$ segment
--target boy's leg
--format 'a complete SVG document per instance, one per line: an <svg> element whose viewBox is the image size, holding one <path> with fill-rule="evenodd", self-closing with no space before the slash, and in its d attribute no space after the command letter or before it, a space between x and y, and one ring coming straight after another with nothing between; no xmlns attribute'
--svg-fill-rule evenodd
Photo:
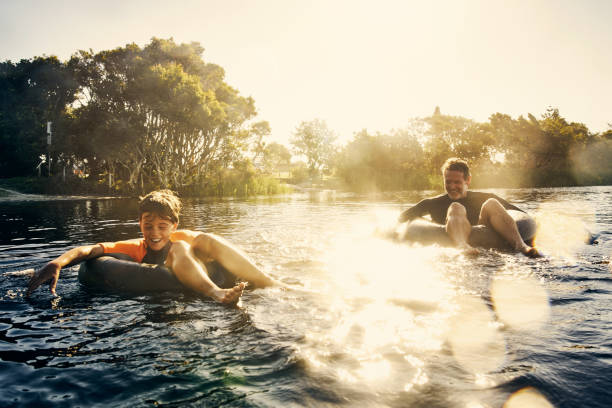
<svg viewBox="0 0 612 408"><path fill-rule="evenodd" d="M465 207L458 203L452 203L449 207L447 214L446 227L446 232L457 247L465 251L467 254L474 255L479 253L478 249L471 247L468 243L468 239L472 228L467 218L467 213Z"/></svg>
<svg viewBox="0 0 612 408"><path fill-rule="evenodd" d="M223 303L236 303L242 294L245 284L241 283L229 289L223 289L214 284L208 275L204 267L196 258L190 246L186 242L180 241L173 243L166 260L166 266L170 267L177 278L182 284L199 293L203 294Z"/></svg>
<svg viewBox="0 0 612 408"><path fill-rule="evenodd" d="M192 246L196 249L201 252L204 257L212 259L218 262L230 272L239 278L247 281L258 287L264 287L281 284L269 276L258 268L255 264L246 254L223 238L212 234L201 234L193 241Z"/></svg>

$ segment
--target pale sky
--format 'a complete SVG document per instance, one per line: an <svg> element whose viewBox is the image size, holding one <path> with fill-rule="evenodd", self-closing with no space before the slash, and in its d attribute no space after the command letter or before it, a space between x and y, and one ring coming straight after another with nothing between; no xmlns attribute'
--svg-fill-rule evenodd
<svg viewBox="0 0 612 408"><path fill-rule="evenodd" d="M255 98L259 120L268 120L272 128L272 140L287 144L298 123L318 118L325 120L342 142L350 140L354 132L366 128L371 132L383 132L407 126L411 118L429 116L438 105L443 113L484 121L493 113L500 112L516 117L530 113L538 117L550 106L558 108L566 120L585 123L593 132L605 131L612 119L612 1L544 0L489 1L329 0L204 0L172 1L142 0L72 1L0 0L0 60L17 60L42 55L56 55L64 61L79 49L108 50L133 42L144 47L152 37L173 38L177 43L197 41L205 48L204 59L226 69L226 81L243 95Z"/></svg>

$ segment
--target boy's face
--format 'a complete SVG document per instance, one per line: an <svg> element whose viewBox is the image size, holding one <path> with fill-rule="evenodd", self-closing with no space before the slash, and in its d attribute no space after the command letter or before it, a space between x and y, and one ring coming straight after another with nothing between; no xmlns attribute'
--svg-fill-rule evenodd
<svg viewBox="0 0 612 408"><path fill-rule="evenodd" d="M156 251L161 250L170 240L170 235L177 229L177 223L173 223L169 218L152 212L144 212L141 216L139 224L148 249L149 248Z"/></svg>

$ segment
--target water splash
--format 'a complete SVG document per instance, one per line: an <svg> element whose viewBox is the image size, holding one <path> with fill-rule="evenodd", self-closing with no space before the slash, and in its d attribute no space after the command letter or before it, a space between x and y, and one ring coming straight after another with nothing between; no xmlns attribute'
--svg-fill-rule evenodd
<svg viewBox="0 0 612 408"><path fill-rule="evenodd" d="M535 215L537 221L539 226L538 233L536 237L536 244L544 249L547 254L574 260L576 252L587 243L591 243L594 235L589 231L594 229L588 225L595 225L595 210L587 205L583 203L579 206L571 203L564 202L562 203L541 203L539 208Z"/></svg>

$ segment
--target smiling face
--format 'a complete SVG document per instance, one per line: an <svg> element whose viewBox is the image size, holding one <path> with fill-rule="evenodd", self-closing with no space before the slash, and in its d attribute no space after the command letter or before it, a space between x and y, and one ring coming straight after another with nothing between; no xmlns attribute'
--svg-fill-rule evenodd
<svg viewBox="0 0 612 408"><path fill-rule="evenodd" d="M173 223L168 217L165 217L153 212L145 212L141 214L140 223L140 227L147 247L155 251L161 250L170 240L170 236L177 228L177 223Z"/></svg>
<svg viewBox="0 0 612 408"><path fill-rule="evenodd" d="M466 197L470 181L471 181L471 176L468 176L466 180L463 171L449 170L444 171L444 177L445 189L449 197L453 200L457 200Z"/></svg>

